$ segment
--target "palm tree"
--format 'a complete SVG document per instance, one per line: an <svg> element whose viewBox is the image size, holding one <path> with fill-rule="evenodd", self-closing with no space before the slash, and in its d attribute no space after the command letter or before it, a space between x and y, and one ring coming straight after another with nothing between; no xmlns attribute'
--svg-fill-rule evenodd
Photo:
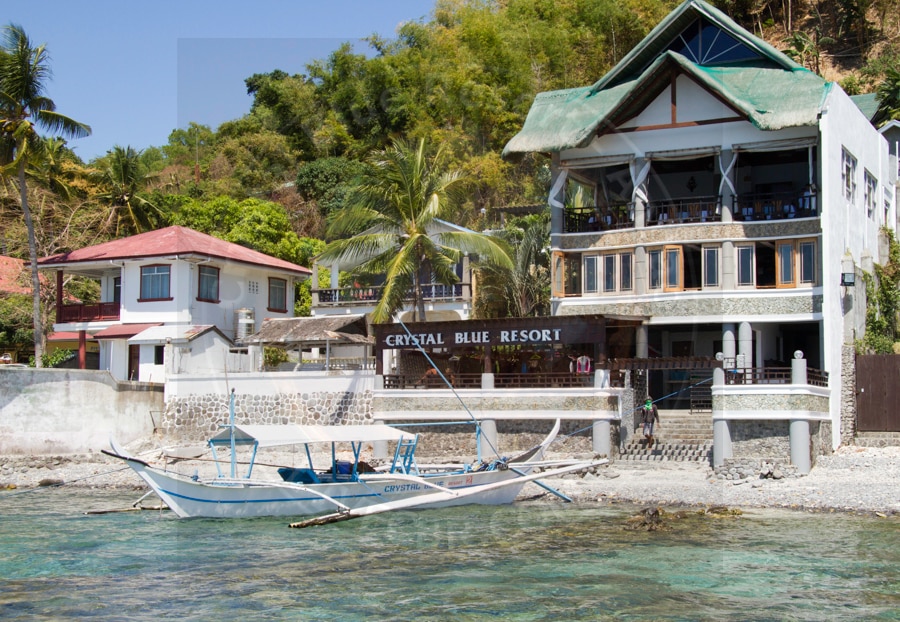
<svg viewBox="0 0 900 622"><path fill-rule="evenodd" d="M20 202L27 228L32 281L35 365L41 368L43 351L43 325L40 308L40 284L37 262L37 248L32 217L27 198L26 169L30 161L41 153L46 144L38 133L38 128L73 138L90 135L90 127L58 113L54 102L44 95L45 83L50 75L49 56L44 45L33 47L24 30L19 26L10 24L3 29L0 46L0 172L5 179L15 176L17 180Z"/></svg>
<svg viewBox="0 0 900 622"><path fill-rule="evenodd" d="M525 218L521 227L510 227L499 235L514 249L513 270L507 270L488 265L479 271L479 295L475 305L479 317L500 316L523 317L548 315L550 310L550 276L549 253L550 229L549 217L547 213Z"/></svg>
<svg viewBox="0 0 900 622"><path fill-rule="evenodd" d="M876 89L876 98L878 102L878 109L875 118L876 123L881 123L889 121L893 119L900 119L900 69L893 67L887 69L884 79L879 83Z"/></svg>
<svg viewBox="0 0 900 622"><path fill-rule="evenodd" d="M143 192L150 178L140 152L129 146L124 148L117 145L101 160L101 168L97 176L97 183L104 190L97 196L111 207L107 223L110 228L115 224L115 235L141 233L152 229L164 220L162 211L143 196Z"/></svg>
<svg viewBox="0 0 900 622"><path fill-rule="evenodd" d="M442 172L444 153L440 148L431 159L427 156L424 139L415 146L401 140L395 140L391 147L374 155L370 160L372 167L350 192L348 206L337 212L328 229L330 239L350 235L330 243L319 257L321 263L332 261L352 264L359 273L384 275L385 283L381 297L373 312L373 322L389 322L412 292L414 317L418 322L426 319L421 285L433 276L436 282L449 285L458 282L454 267L464 254L477 256L480 260L511 268L512 262L500 243L486 235L470 231L437 231L436 221L460 199L464 180L458 171Z"/></svg>

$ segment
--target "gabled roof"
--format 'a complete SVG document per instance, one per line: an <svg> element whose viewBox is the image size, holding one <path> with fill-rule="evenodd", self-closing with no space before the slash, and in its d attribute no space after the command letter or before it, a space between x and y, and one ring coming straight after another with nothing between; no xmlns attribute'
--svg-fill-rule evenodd
<svg viewBox="0 0 900 622"><path fill-rule="evenodd" d="M368 337L365 315L356 314L315 317L285 318L266 319L258 332L243 339L243 343L293 344L302 343L306 344L331 342L358 343L372 343L372 339Z"/></svg>
<svg viewBox="0 0 900 622"><path fill-rule="evenodd" d="M182 226L171 226L166 228L148 232L129 237L43 258L38 261L40 267L51 267L123 260L144 259L158 257L196 257L225 260L299 274L305 276L312 273L309 269L209 235Z"/></svg>
<svg viewBox="0 0 900 622"><path fill-rule="evenodd" d="M850 96L851 99L870 122L874 119L878 111L879 104L876 93L865 93L867 94L862 94Z"/></svg>
<svg viewBox="0 0 900 622"><path fill-rule="evenodd" d="M504 157L526 152L554 152L587 146L598 132L607 127L613 128L648 104L668 85L667 76L686 75L720 98L760 130L773 130L789 127L815 125L831 84L796 63L772 47L741 28L724 14L701 0L687 0L665 19L603 78L591 86L541 93L535 99L521 131L508 142L503 153ZM704 24L712 27L742 54L726 61L699 58L682 34L686 28L702 29ZM689 58L678 50L691 53L695 58Z"/></svg>

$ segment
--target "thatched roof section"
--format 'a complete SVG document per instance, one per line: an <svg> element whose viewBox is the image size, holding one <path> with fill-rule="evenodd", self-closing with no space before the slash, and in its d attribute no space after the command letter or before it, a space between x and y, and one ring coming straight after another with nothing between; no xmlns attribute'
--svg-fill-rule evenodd
<svg viewBox="0 0 900 622"><path fill-rule="evenodd" d="M320 345L330 343L348 343L371 344L373 340L368 334L365 315L342 315L335 316L266 319L258 332L245 338L242 343L249 344L284 346L299 344L310 345Z"/></svg>

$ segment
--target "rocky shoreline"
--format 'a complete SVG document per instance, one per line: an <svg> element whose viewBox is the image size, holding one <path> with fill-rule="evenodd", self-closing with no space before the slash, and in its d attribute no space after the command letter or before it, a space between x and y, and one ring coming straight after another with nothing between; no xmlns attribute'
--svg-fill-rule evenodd
<svg viewBox="0 0 900 622"><path fill-rule="evenodd" d="M706 464L668 462L639 462L617 461L585 473L557 478L546 482L578 503L628 503L676 507L693 506L762 507L825 511L858 512L893 518L900 518L900 447L870 448L846 446L829 456L820 457L810 475L780 478L771 472L742 473L747 477L728 479L718 475ZM41 486L60 486L93 489L118 489L142 491L146 488L133 472L119 461L103 454L62 456L0 456L0 495ZM181 472L213 475L209 461L179 460L171 466ZM163 460L160 450L132 448L132 452L158 464ZM542 495L543 490L530 484L523 492L523 497L533 498ZM284 454L273 457L281 464L294 464L296 455Z"/></svg>

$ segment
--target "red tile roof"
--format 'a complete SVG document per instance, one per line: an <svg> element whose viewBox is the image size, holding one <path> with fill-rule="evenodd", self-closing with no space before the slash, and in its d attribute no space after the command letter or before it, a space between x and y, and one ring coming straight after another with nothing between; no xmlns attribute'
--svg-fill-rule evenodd
<svg viewBox="0 0 900 622"><path fill-rule="evenodd" d="M124 324L111 326L98 332L92 336L95 339L117 339L130 338L151 327L159 326L161 323L139 323L137 324Z"/></svg>
<svg viewBox="0 0 900 622"><path fill-rule="evenodd" d="M13 294L31 294L31 286L24 283L30 284L30 277L26 274L23 279L20 275L26 272L25 261L6 256L0 256L0 293Z"/></svg>
<svg viewBox="0 0 900 622"><path fill-rule="evenodd" d="M129 237L43 258L38 261L41 267L70 264L129 259L136 259L182 255L196 255L277 269L307 275L312 273L308 268L261 253L257 251L204 234L185 227L172 226L162 229L148 232Z"/></svg>

